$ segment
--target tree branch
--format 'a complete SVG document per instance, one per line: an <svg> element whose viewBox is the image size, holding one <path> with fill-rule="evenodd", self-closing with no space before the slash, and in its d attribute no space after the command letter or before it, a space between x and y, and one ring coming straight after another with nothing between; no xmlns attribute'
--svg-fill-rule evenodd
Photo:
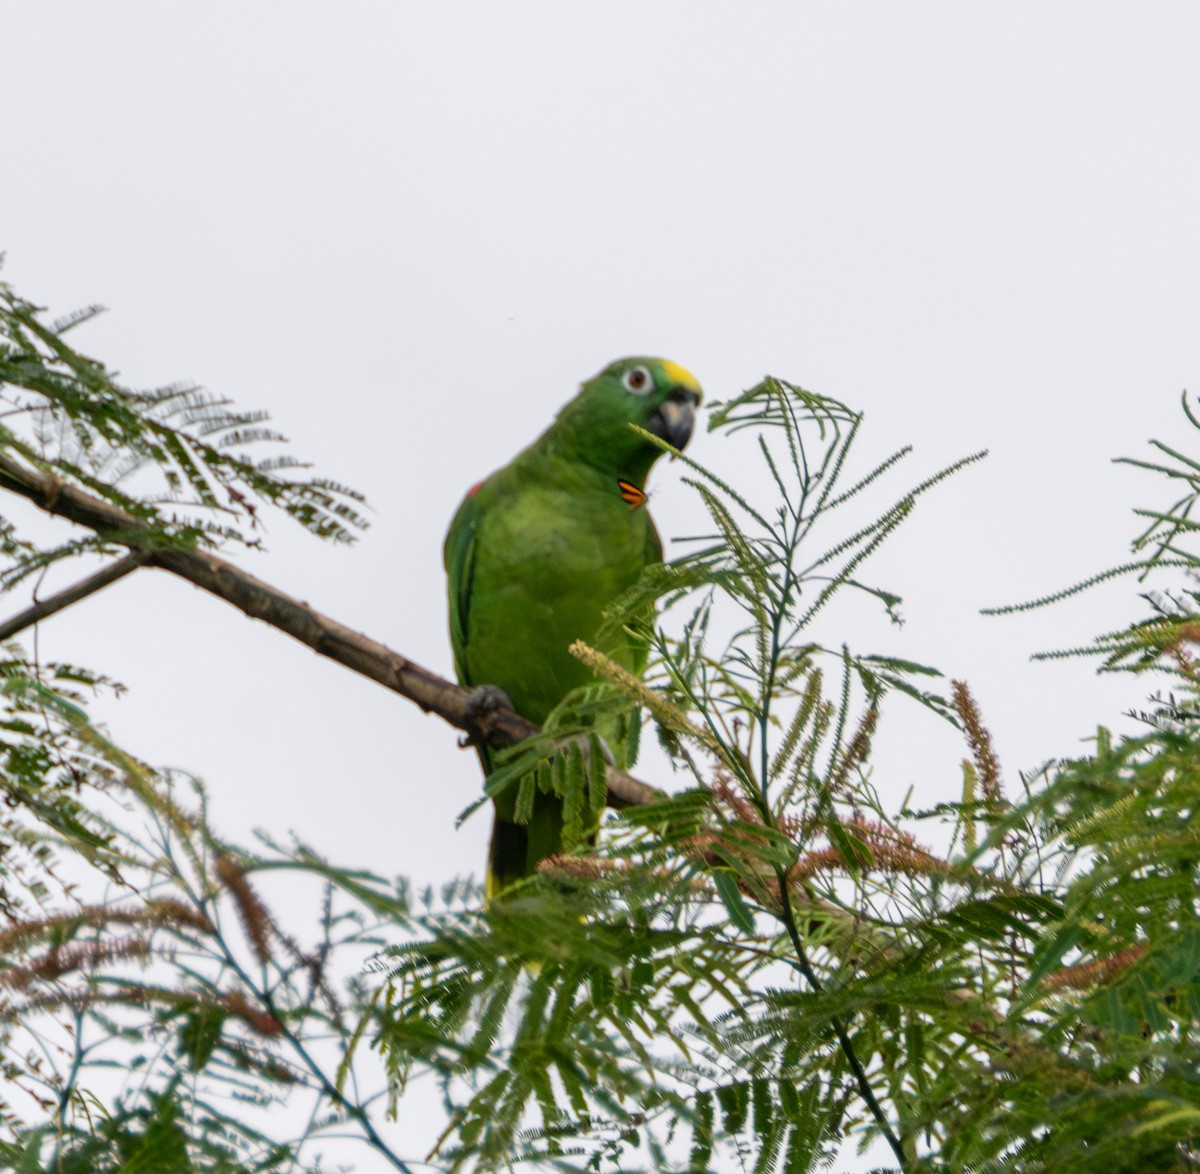
<svg viewBox="0 0 1200 1174"><path fill-rule="evenodd" d="M74 585L45 600L40 601L0 625L0 641L8 640L26 628L119 580L147 562L147 555L142 550L136 550L123 558Z"/></svg>
<svg viewBox="0 0 1200 1174"><path fill-rule="evenodd" d="M169 571L296 639L318 653L389 688L451 724L496 746L509 745L539 733L539 727L512 711L500 708L468 717L468 691L368 637L354 631L221 558L205 551L163 547L149 525L126 511L54 475L27 467L0 451L0 486L32 501L42 510L103 534L128 547L142 563ZM664 793L610 766L607 772L608 800L613 807L641 806L662 800Z"/></svg>

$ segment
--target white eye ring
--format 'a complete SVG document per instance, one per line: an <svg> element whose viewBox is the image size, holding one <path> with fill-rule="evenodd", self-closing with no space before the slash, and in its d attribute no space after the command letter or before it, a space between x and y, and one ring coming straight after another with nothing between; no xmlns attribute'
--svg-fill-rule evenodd
<svg viewBox="0 0 1200 1174"><path fill-rule="evenodd" d="M654 386L654 381L649 370L643 366L637 366L628 371L623 377L622 382L624 387L633 394L643 396L649 394Z"/></svg>

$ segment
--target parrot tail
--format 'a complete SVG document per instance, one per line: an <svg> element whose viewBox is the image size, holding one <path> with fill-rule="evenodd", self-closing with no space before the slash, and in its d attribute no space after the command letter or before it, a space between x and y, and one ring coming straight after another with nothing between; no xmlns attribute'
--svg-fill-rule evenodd
<svg viewBox="0 0 1200 1174"><path fill-rule="evenodd" d="M493 824L484 891L488 900L494 899L510 886L534 874L539 862L562 851L563 803L557 795L538 792L534 798L533 811L527 825L502 818L498 812Z"/></svg>
<svg viewBox="0 0 1200 1174"><path fill-rule="evenodd" d="M527 865L529 841L529 828L525 825L506 821L497 817L494 821L488 857L485 881L485 895L489 902L495 900L507 888L527 875Z"/></svg>

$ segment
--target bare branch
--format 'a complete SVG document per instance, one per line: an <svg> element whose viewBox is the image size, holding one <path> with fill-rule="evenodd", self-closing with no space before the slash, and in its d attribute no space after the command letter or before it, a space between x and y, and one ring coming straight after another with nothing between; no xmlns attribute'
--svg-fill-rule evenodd
<svg viewBox="0 0 1200 1174"><path fill-rule="evenodd" d="M148 565L166 570L235 606L245 614L269 624L323 655L385 686L456 727L497 746L513 744L539 732L539 727L512 711L500 708L468 718L468 691L368 637L350 629L230 563L206 551L163 548L147 524L122 509L54 475L27 467L0 451L0 486L24 497L43 510L105 535L130 549ZM606 775L609 801L613 807L643 806L661 800L664 793L610 766ZM145 544L140 543L137 534L146 533Z"/></svg>
<svg viewBox="0 0 1200 1174"><path fill-rule="evenodd" d="M0 625L0 641L8 640L26 628L100 590L147 563L147 554L139 549L133 552L89 577L45 600L40 601Z"/></svg>

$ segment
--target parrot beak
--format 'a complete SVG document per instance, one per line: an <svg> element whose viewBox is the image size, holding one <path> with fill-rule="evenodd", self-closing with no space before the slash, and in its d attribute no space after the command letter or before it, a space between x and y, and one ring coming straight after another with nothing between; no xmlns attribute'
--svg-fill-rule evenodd
<svg viewBox="0 0 1200 1174"><path fill-rule="evenodd" d="M695 408L699 401L698 393L690 388L676 387L651 415L647 424L647 430L681 451L690 440L695 420Z"/></svg>

